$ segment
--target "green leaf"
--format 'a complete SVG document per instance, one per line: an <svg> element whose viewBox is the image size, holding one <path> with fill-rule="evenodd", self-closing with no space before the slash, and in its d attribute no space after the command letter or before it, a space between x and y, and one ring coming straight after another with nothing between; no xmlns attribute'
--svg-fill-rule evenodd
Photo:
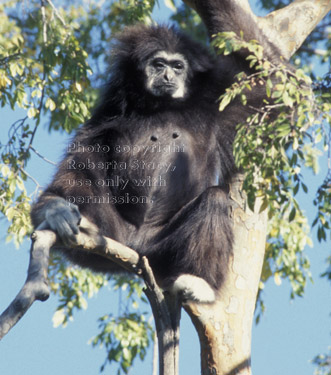
<svg viewBox="0 0 331 375"><path fill-rule="evenodd" d="M278 135L282 137L288 135L290 133L291 129L290 125L286 123L282 125L277 127L277 131Z"/></svg>
<svg viewBox="0 0 331 375"><path fill-rule="evenodd" d="M47 98L45 105L45 107L50 109L50 111L54 111L56 109L56 105L54 101L50 98Z"/></svg>
<svg viewBox="0 0 331 375"><path fill-rule="evenodd" d="M297 208L293 207L290 213L289 218L289 222L293 221L296 215L296 209Z"/></svg>
<svg viewBox="0 0 331 375"><path fill-rule="evenodd" d="M54 314L52 319L53 323L53 327L55 328L63 324L64 324L65 320L66 320L65 317L64 309L58 309Z"/></svg>
<svg viewBox="0 0 331 375"><path fill-rule="evenodd" d="M262 204L259 210L259 213L263 212L264 210L268 208L269 202L266 196L263 200Z"/></svg>
<svg viewBox="0 0 331 375"><path fill-rule="evenodd" d="M228 104L230 103L232 98L230 94L225 94L225 95L221 101L219 107L219 111L223 111Z"/></svg>
<svg viewBox="0 0 331 375"><path fill-rule="evenodd" d="M34 118L38 113L38 110L36 108L32 107L28 110L27 114L30 119Z"/></svg>
<svg viewBox="0 0 331 375"><path fill-rule="evenodd" d="M174 0L165 0L164 2L167 7L174 12L178 11L177 10L177 8L174 2Z"/></svg>

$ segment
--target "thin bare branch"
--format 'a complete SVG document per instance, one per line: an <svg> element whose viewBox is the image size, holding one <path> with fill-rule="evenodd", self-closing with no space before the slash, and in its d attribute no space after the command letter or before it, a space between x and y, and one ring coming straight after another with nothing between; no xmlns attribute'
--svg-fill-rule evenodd
<svg viewBox="0 0 331 375"><path fill-rule="evenodd" d="M31 179L36 186L36 190L38 190L40 187L40 185L36 179L32 176L25 170L23 168L19 168L20 171L30 179Z"/></svg>
<svg viewBox="0 0 331 375"><path fill-rule="evenodd" d="M19 59L20 56L21 58L21 52L17 52L19 53L15 53L11 55L9 55L5 57L0 59L0 65L6 64L11 60L15 59Z"/></svg>
<svg viewBox="0 0 331 375"><path fill-rule="evenodd" d="M29 145L29 147L35 154L48 163L55 166L58 164L46 158L42 155L31 145Z"/></svg>
<svg viewBox="0 0 331 375"><path fill-rule="evenodd" d="M63 18L58 11L57 8L56 8L51 0L46 0L52 8L54 13L55 13L56 17L60 20L63 25L64 26L66 27L67 25Z"/></svg>
<svg viewBox="0 0 331 375"><path fill-rule="evenodd" d="M39 104L38 109L39 118L36 122L34 129L33 129L29 144L27 148L28 150L30 147L33 143L39 125L41 113L45 97L46 77L47 77L46 70L46 62L44 57L43 59L43 67L42 86L42 90ZM45 0L41 0L41 10L42 18L43 40L43 49L45 49L48 41L47 34L47 20L45 8ZM45 53L45 51L42 52Z"/></svg>

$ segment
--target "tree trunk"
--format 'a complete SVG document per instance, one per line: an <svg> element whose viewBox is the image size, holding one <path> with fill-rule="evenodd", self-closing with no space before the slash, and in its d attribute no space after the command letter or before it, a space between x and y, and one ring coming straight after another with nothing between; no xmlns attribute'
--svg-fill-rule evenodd
<svg viewBox="0 0 331 375"><path fill-rule="evenodd" d="M246 199L241 190L243 176L238 175L232 183L230 192L235 241L234 246L234 254L230 262L228 275L219 293L216 303L210 306L206 305L188 304L185 308L192 320L198 332L201 346L201 363L203 375L226 375L235 374L246 375L251 374L250 368L251 348L251 329L260 277L264 256L267 215L265 211L259 215L257 202L255 212L250 211L246 203Z"/></svg>
<svg viewBox="0 0 331 375"><path fill-rule="evenodd" d="M230 192L234 237L234 253L229 265L229 271L225 282L219 292L216 303L212 305L187 304L185 308L196 328L199 336L201 348L201 375L251 375L251 330L261 272L264 258L267 221L267 211L259 213L259 200L256 201L254 213L248 208L245 197L241 189L243 179L243 175L238 175L231 183ZM214 33L218 32L217 17L217 11L222 11L224 6L230 6L248 14L273 44L278 47L284 57L288 59L292 56L319 22L331 9L331 0L295 0L289 6L271 13L265 17L256 17L251 10L248 0L183 0L197 11L207 25L210 32ZM207 24L212 21L212 26Z"/></svg>

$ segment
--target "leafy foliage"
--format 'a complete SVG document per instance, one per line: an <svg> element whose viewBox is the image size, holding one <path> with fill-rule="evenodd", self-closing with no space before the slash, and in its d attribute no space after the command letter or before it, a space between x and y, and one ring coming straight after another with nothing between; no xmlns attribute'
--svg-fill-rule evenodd
<svg viewBox="0 0 331 375"><path fill-rule="evenodd" d="M70 133L88 118L97 98L97 87L107 80L105 66L109 57L109 47L112 34L120 30L126 25L137 21L151 23L151 15L155 2L125 0L117 2L108 2L101 7L98 1L83 3L75 0L68 5L63 2L54 2L46 0L34 0L27 2L18 2L14 0L6 0L0 3L0 105L15 110L20 109L25 115L10 126L7 139L0 146L1 157L0 170L0 209L10 223L8 230L8 240L13 239L18 246L32 229L29 217L30 203L37 195L40 187L38 181L26 171L32 152L42 157L34 145L37 133L42 123L47 122L49 131L64 131ZM52 291L59 296L59 306L53 317L54 326L65 325L73 319L75 311L87 308L87 299L94 295L104 286L111 284L113 290L120 289L126 302L116 318L108 314L109 320L100 319L100 332L93 342L99 345L103 343L108 353L105 363L118 362L120 371L127 372L136 356L143 358L151 341L152 329L151 325L145 321L146 311L139 312L139 300L144 304L141 285L136 279L118 278L110 281L104 276L70 266L55 256L51 261L49 275ZM36 186L36 190L29 194L25 186L29 178ZM89 79L93 67L94 73L93 86Z"/></svg>
<svg viewBox="0 0 331 375"><path fill-rule="evenodd" d="M55 8L51 1L43 0L34 0L24 4L13 0L5 0L0 6L0 107L9 106L14 110L20 108L26 112L26 116L12 124L6 144L1 143L1 161L0 168L4 168L0 182L3 192L0 203L0 210L11 223L8 240L13 238L18 245L31 230L29 219L29 197L24 189L23 181L34 178L26 173L25 168L34 149L33 142L42 119L48 118L48 126L50 130L63 130L69 133L90 116L90 110L95 104L97 96L96 88L91 86L89 77L92 73L88 57L92 57L95 70L100 71L100 65L104 65L109 56L103 51L108 51L111 35L127 24L135 22L151 22L151 12L154 6L154 1L124 1L109 3L108 8L102 9L97 3L92 1L87 5L73 4L69 6ZM96 73L95 85L105 80L104 73Z"/></svg>
<svg viewBox="0 0 331 375"><path fill-rule="evenodd" d="M93 346L99 345L106 348L107 356L105 363L101 367L101 371L104 371L105 367L108 362L119 362L119 367L117 373L119 375L122 371L127 374L137 356L142 360L144 359L153 336L151 336L153 330L151 326L145 319L145 315L134 313L125 313L117 318L110 315L105 315L99 319L99 327L102 332L91 341Z"/></svg>
<svg viewBox="0 0 331 375"><path fill-rule="evenodd" d="M53 323L54 327L67 325L69 321L73 320L73 315L75 310L86 309L88 305L86 298L90 298L97 294L100 288L108 284L108 280L104 275L94 273L88 270L83 271L76 267L70 266L65 262L53 255L49 269L49 279L51 290L59 296L59 305L56 312L53 317Z"/></svg>
<svg viewBox="0 0 331 375"><path fill-rule="evenodd" d="M331 348L329 348L329 354L322 354L315 357L313 361L314 364L317 365L317 369L315 370L314 375L331 375Z"/></svg>
<svg viewBox="0 0 331 375"><path fill-rule="evenodd" d="M107 364L118 364L117 374L128 372L134 361L138 357L143 360L151 343L154 331L147 315L151 316L146 299L143 294L143 287L139 279L131 279L121 276L115 276L110 280L101 274L97 274L87 270L82 270L76 267L70 266L59 259L53 260L50 266L49 278L52 291L59 295L59 305L53 317L54 326L66 326L73 318L75 310L88 309L87 298L91 298L98 292L100 288L110 284L111 291L118 291L120 299L119 304L120 308L117 315L107 314L99 319L99 333L89 341L93 347L104 347L107 353L105 361L101 367L101 371L104 371ZM139 301L143 303L143 310L141 310Z"/></svg>
<svg viewBox="0 0 331 375"><path fill-rule="evenodd" d="M139 311L139 305L136 297L140 298L145 304L147 301L143 295L143 290L140 282L135 280L128 281L126 277L114 277L114 290L118 289L127 292L125 307L121 304L123 310L116 318L111 314L107 314L99 319L99 323L100 333L91 340L93 347L98 346L105 347L107 352L107 356L105 361L100 370L104 371L106 365L110 363L117 362L118 366L117 374L119 375L122 369L127 374L134 361L138 356L142 361L147 354L147 350L154 337L154 331L152 326L147 319L149 312L143 311Z"/></svg>
<svg viewBox="0 0 331 375"><path fill-rule="evenodd" d="M248 43L231 33L222 33L216 37L214 43L222 53L227 54L245 48L251 52L247 59L256 72L248 76L242 73L237 76L237 80L220 99L220 108L221 112L235 97L240 97L243 104L247 104L245 92L252 90L254 86L260 86L266 90L266 98L262 108L256 110L244 124L238 124L238 131L234 146L234 153L237 166L245 170L245 179L243 187L247 194L247 203L252 210L258 205L260 212L268 209L269 231L265 262L262 277L264 283L272 274L279 278L288 278L292 287L292 295L303 295L307 277L310 277L308 260L303 251L307 244L311 246L308 221L296 198L299 191L309 193L301 172L303 167L309 168L316 172L317 158L316 144L323 139L325 148L329 149L329 137L325 129L330 120L331 107L326 95L315 96L311 86L311 79L300 69L292 70L285 64L277 66L263 58L263 48L254 41ZM317 216L313 224L318 224L318 241L326 240L326 231L330 229L330 169L325 181L319 189L314 203L317 208Z"/></svg>
<svg viewBox="0 0 331 375"><path fill-rule="evenodd" d="M200 16L189 7L185 3L178 8L176 13L170 18L177 23L180 28L181 29L199 41L206 43L208 42L208 38L205 26L201 21Z"/></svg>

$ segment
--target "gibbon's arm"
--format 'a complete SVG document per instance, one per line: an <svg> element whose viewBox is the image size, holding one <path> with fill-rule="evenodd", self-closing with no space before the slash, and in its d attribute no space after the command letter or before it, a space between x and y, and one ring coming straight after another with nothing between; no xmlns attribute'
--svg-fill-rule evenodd
<svg viewBox="0 0 331 375"><path fill-rule="evenodd" d="M79 233L79 225L81 220L81 216L78 207L74 204L67 203L64 198L54 195L45 194L41 198L33 207L31 214L32 221L35 228L38 228L43 222L43 229L50 229L57 233L63 242L65 244L69 245L76 242L75 236Z"/></svg>
<svg viewBox="0 0 331 375"><path fill-rule="evenodd" d="M209 0L208 2L196 0L184 0L188 5L193 7L198 12L207 28L210 38L212 39L214 35L220 32L235 32L239 37L242 33L245 41L257 40L264 48L265 56L272 61L278 60L281 52L276 46L271 43L259 26L257 17L253 13L249 5L248 1L238 0ZM239 52L243 56L248 55L244 50Z"/></svg>
<svg viewBox="0 0 331 375"><path fill-rule="evenodd" d="M210 37L218 32L227 31L234 31L239 35L240 31L243 31L245 40L248 41L254 39L259 41L265 48L265 53L271 61L274 51L274 47L280 51L280 55L289 60L293 54L297 51L310 33L314 30L317 25L327 14L331 9L331 2L327 0L295 0L286 6L270 13L264 17L257 17L252 11L248 0L182 0L189 6L196 10L203 20L209 32ZM273 46L271 51L267 46Z"/></svg>
<svg viewBox="0 0 331 375"><path fill-rule="evenodd" d="M75 237L79 232L78 226L83 215L90 219L86 204L75 205L76 201L70 201L78 196L89 197L93 197L94 194L92 186L85 184L78 186L79 181L84 181L92 178L88 176L86 170L72 170L68 169L68 162L73 158L72 155L67 155L60 165L59 169L50 185L46 189L36 203L32 206L31 217L34 228L37 228L42 222L45 227L54 231L59 235L64 244L69 245L76 242ZM78 154L75 156L77 164L81 158L83 161L83 155Z"/></svg>

